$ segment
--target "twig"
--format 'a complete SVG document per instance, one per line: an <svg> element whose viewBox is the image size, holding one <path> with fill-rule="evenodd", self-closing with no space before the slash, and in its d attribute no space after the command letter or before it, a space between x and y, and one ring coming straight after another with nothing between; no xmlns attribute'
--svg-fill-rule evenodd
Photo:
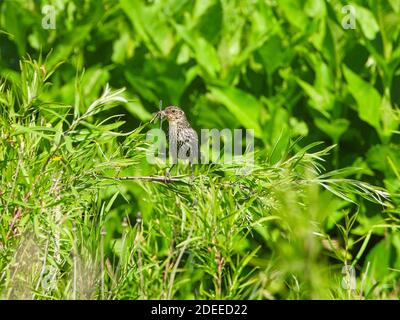
<svg viewBox="0 0 400 320"><path fill-rule="evenodd" d="M122 181L131 180L136 181L134 180L143 181L152 181L166 183L181 182L186 183L188 182L181 178L176 178L164 176L132 176L112 177L108 177L100 176L98 177L111 180L115 180Z"/></svg>

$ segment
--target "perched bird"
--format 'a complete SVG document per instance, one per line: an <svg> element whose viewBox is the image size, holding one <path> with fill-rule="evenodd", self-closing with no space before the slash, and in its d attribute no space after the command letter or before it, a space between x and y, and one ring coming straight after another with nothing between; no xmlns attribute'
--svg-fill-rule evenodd
<svg viewBox="0 0 400 320"><path fill-rule="evenodd" d="M170 106L165 109L158 112L151 121L152 122L158 118L162 119L166 118L169 124L168 136L169 148L169 153L172 160L172 165L167 173L169 174L174 165L177 163L177 159L184 159L189 160L190 165L198 162L198 137L196 132L189 123L183 110L176 106Z"/></svg>

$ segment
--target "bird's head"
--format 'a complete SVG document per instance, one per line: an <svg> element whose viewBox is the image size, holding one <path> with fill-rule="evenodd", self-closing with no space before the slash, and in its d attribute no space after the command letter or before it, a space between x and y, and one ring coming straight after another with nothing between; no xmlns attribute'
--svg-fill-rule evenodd
<svg viewBox="0 0 400 320"><path fill-rule="evenodd" d="M165 109L158 112L155 117L158 118L164 119L165 117L171 124L171 122L175 122L186 121L186 117L184 111L178 107L174 106L170 106Z"/></svg>

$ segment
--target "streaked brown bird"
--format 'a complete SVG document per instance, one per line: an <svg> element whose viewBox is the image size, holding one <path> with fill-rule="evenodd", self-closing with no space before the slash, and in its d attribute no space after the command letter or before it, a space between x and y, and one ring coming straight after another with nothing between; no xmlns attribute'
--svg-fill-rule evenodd
<svg viewBox="0 0 400 320"><path fill-rule="evenodd" d="M170 106L165 109L158 112L151 121L152 122L159 118L160 119L166 118L169 124L168 136L169 144L169 153L172 158L172 165L168 171L168 175L177 162L177 159L188 159L191 166L198 161L198 137L196 132L189 123L183 110L176 106Z"/></svg>

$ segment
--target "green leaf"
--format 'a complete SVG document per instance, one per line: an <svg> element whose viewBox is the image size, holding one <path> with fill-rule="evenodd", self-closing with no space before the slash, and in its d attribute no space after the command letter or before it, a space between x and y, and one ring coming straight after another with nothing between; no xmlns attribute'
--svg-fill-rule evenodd
<svg viewBox="0 0 400 320"><path fill-rule="evenodd" d="M302 31L303 31L307 28L309 20L304 11L302 1L292 0L280 0L279 5L280 9L282 9L289 23L295 26Z"/></svg>
<svg viewBox="0 0 400 320"><path fill-rule="evenodd" d="M320 91L315 89L315 87L304 81L300 79L296 79L298 83L305 92L310 98L311 99L310 104L311 107L318 111L325 116L325 117L330 118L330 114L327 112L326 107L328 103L325 96L324 96L323 92Z"/></svg>
<svg viewBox="0 0 400 320"><path fill-rule="evenodd" d="M23 20L25 19L24 14L26 14L25 10L20 6L19 6L17 2L11 1L6 1L4 4L4 9L6 13L4 16L4 20L2 23L2 27L6 29L11 36L11 37L15 42L17 46L19 55L22 56L24 55L26 50L27 30L27 22Z"/></svg>
<svg viewBox="0 0 400 320"><path fill-rule="evenodd" d="M136 100L137 101L129 101L129 102L125 104L125 107L129 113L133 115L142 121L147 121L151 119L152 117L152 115L145 109L140 101Z"/></svg>
<svg viewBox="0 0 400 320"><path fill-rule="evenodd" d="M381 97L378 91L369 83L365 81L359 76L352 71L347 67L343 66L344 75L348 84L348 89L356 101L358 108L358 113L361 119L373 126L379 133L381 128L380 123L380 113Z"/></svg>
<svg viewBox="0 0 400 320"><path fill-rule="evenodd" d="M53 67L59 63L60 61L67 60L70 55L78 48L83 44L90 32L93 26L90 24L86 24L88 25L78 26L73 30L67 33L63 37L63 42L56 46L53 53L50 56L47 66L49 67Z"/></svg>
<svg viewBox="0 0 400 320"><path fill-rule="evenodd" d="M189 31L183 26L175 24L176 31L188 45L194 54L195 58L197 62L202 68L205 72L205 78L212 77L210 78L215 78L217 73L220 69L220 64L218 56L215 48L201 36Z"/></svg>
<svg viewBox="0 0 400 320"><path fill-rule="evenodd" d="M217 87L211 87L210 90L213 97L220 103L226 106L228 110L232 113L243 126L249 129L254 129L255 137L261 137L262 131L258 121L259 119L259 115L262 109L262 103L253 96L248 93L236 88L230 87L219 88Z"/></svg>
<svg viewBox="0 0 400 320"><path fill-rule="evenodd" d="M340 138L347 130L350 124L350 122L346 119L336 119L332 121L328 121L322 118L317 118L314 120L316 125L320 130L324 132L330 137L331 137L334 143L338 143Z"/></svg>
<svg viewBox="0 0 400 320"><path fill-rule="evenodd" d="M307 1L304 8L306 13L310 16L314 18L324 18L326 14L326 7L324 1L316 0L307 0Z"/></svg>
<svg viewBox="0 0 400 320"><path fill-rule="evenodd" d="M385 277L389 274L390 270L389 270L391 258L394 253L393 246L391 245L390 236L388 239L384 239L374 246L371 250L366 257L364 266L366 266L368 262L370 265L367 276L368 278L372 279L372 282L379 281L384 281Z"/></svg>
<svg viewBox="0 0 400 320"><path fill-rule="evenodd" d="M201 6L208 5L205 11L201 15L200 17L196 17L198 22L197 23L196 28L208 42L212 43L216 43L219 37L219 35L222 29L222 9L221 4L219 0L213 0L209 2L211 3L207 3L207 1L197 1L196 4L198 7Z"/></svg>
<svg viewBox="0 0 400 320"><path fill-rule="evenodd" d="M361 27L362 31L366 37L367 39L371 40L375 39L376 35L379 30L379 26L373 14L367 9L361 6L355 4L351 4L356 8L356 18Z"/></svg>
<svg viewBox="0 0 400 320"><path fill-rule="evenodd" d="M392 170L388 161L389 157L393 163L396 167L400 168L400 147L397 145L382 145L378 144L370 148L367 153L367 159L369 166L373 169L378 170L384 172L388 176L393 175Z"/></svg>
<svg viewBox="0 0 400 320"><path fill-rule="evenodd" d="M293 55L293 50L288 50L283 46L282 41L279 36L273 36L261 46L257 51L260 55L263 62L263 64L267 71L271 74L280 67L288 63ZM279 54L275 53L279 52Z"/></svg>
<svg viewBox="0 0 400 320"><path fill-rule="evenodd" d="M113 47L112 61L116 63L124 63L126 59L131 57L134 49L133 42L130 38L129 33L126 31L121 34L121 35L119 39L114 42Z"/></svg>
<svg viewBox="0 0 400 320"><path fill-rule="evenodd" d="M162 3L155 2L151 5L146 5L143 1L133 0L120 0L121 9L126 13L135 29L136 33L141 37L153 54L157 55L157 54L161 53L164 55L168 55L174 45L173 33L168 24L170 21L169 15L164 14L164 9ZM152 24L148 22L152 20Z"/></svg>
<svg viewBox="0 0 400 320"><path fill-rule="evenodd" d="M396 112L392 107L390 99L386 95L382 97L381 109L382 131L382 136L384 137L388 140L396 129L398 128L398 117L396 116Z"/></svg>
<svg viewBox="0 0 400 320"><path fill-rule="evenodd" d="M397 13L400 11L400 0L389 0L389 2L393 10Z"/></svg>

